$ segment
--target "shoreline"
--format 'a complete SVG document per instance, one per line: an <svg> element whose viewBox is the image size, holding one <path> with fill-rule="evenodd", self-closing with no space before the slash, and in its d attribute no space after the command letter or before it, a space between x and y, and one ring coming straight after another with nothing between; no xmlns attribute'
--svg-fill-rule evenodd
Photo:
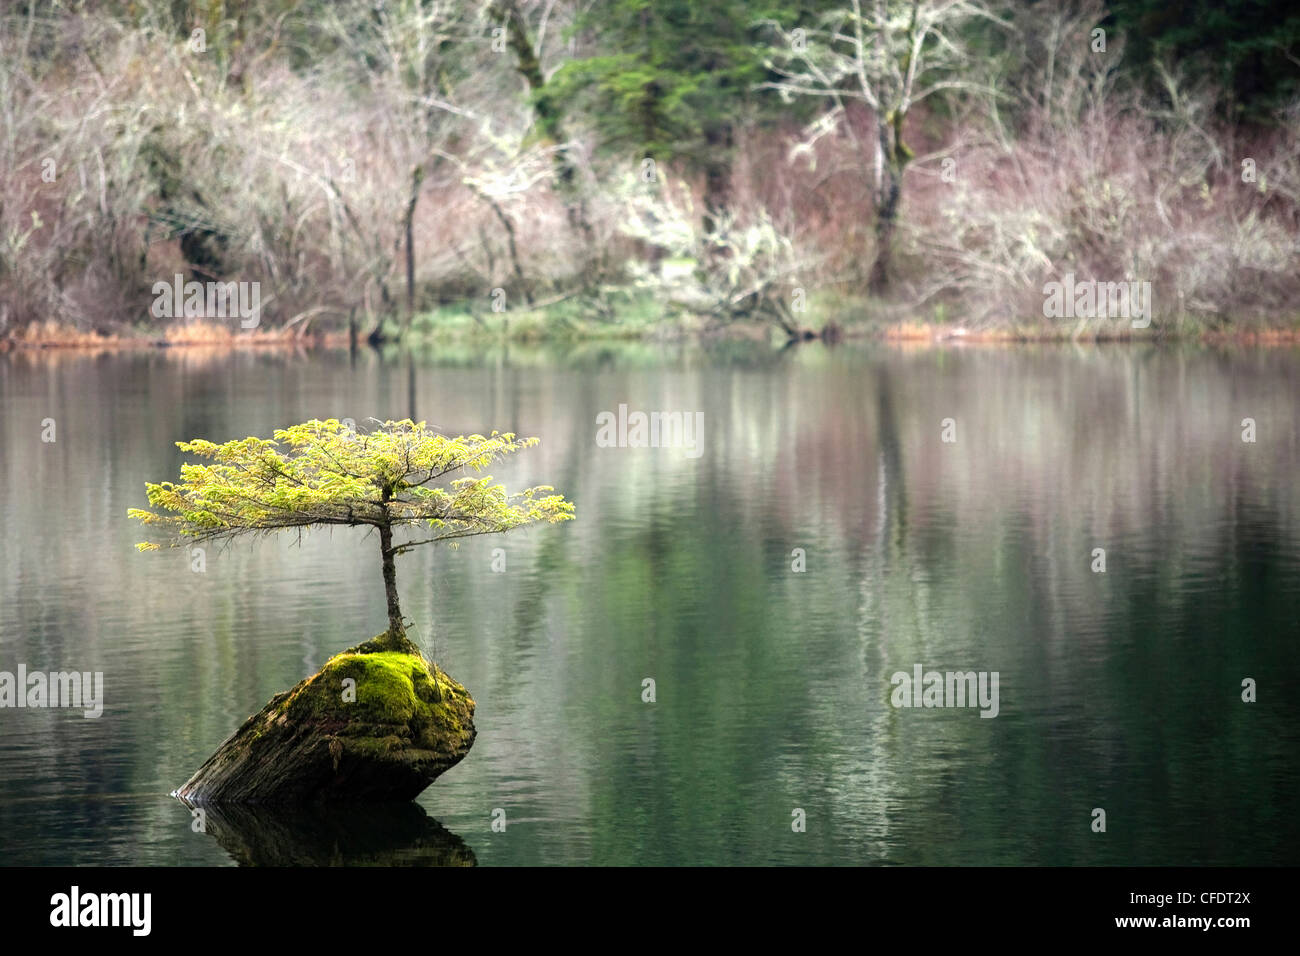
<svg viewBox="0 0 1300 956"><path fill-rule="evenodd" d="M567 328L552 333L533 326L522 333L506 328L438 328L413 332L406 338L391 336L375 344L345 331L301 332L292 330L232 332L223 327L204 325L171 329L161 333L149 329L111 334L84 332L50 324L22 335L0 338L0 353L56 351L206 350L210 351L352 349L414 348L513 345L521 346L584 345L599 343L706 343L722 341L770 342L775 348L815 341L828 345L869 342L905 345L969 345L992 346L1057 344L1090 345L1120 344L1141 345L1188 344L1214 346L1300 346L1300 325L1216 330L1177 331L1143 330L1143 334L1099 328L1088 332L1073 327L1068 331L1032 326L971 330L957 324L897 321L880 324L843 326L831 319L822 328L801 328L799 336L788 336L771 324L745 321L722 325L672 320L629 328Z"/></svg>

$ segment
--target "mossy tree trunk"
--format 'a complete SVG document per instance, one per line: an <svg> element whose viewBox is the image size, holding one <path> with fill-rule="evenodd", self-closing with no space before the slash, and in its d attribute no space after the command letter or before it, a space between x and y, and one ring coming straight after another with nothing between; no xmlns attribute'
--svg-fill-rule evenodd
<svg viewBox="0 0 1300 956"><path fill-rule="evenodd" d="M545 138L558 145L566 145L566 139L561 108L547 89L542 67L517 0L494 0L488 7L492 15L502 23L506 33L507 44L515 55L517 72L523 77L533 98L533 109L540 132ZM566 216L571 231L580 236L585 246L586 265L584 271L589 279L592 268L599 269L598 250L585 199L582 195L577 166L568 148L561 148L555 154L556 183L566 210Z"/></svg>
<svg viewBox="0 0 1300 956"><path fill-rule="evenodd" d="M405 633L399 601L396 579L395 560L396 552L393 546L392 527L386 517L383 523L379 525L383 576L384 581L389 625L388 636L394 644L405 643ZM391 497L391 490L384 489L381 499L386 506Z"/></svg>
<svg viewBox="0 0 1300 956"><path fill-rule="evenodd" d="M877 120L878 135L876 161L877 189L874 199L876 221L875 225L876 255L869 278L869 290L876 294L886 291L890 285L893 243L901 201L901 192L905 168L914 155L902 138L903 122L906 113L901 106Z"/></svg>
<svg viewBox="0 0 1300 956"><path fill-rule="evenodd" d="M886 291L889 285L892 259L893 241L901 195L902 165L891 158L885 162L883 169L884 173L876 205L876 221L875 226L876 254L869 280L869 290L876 294Z"/></svg>
<svg viewBox="0 0 1300 956"><path fill-rule="evenodd" d="M330 659L321 671L273 698L230 737L175 794L189 805L257 804L270 805L409 801L467 754L477 734L473 725L474 702L463 687L409 646L393 653L391 635L385 634ZM355 700L342 700L338 690L350 678L359 692Z"/></svg>
<svg viewBox="0 0 1300 956"><path fill-rule="evenodd" d="M881 94L876 112L877 136L875 214L876 256L868 282L869 290L877 294L887 291L890 283L894 235L901 201L901 192L905 167L915 156L903 139L904 122L912 101L912 84L915 78L911 51L919 49L917 41L919 4L914 2L907 32L907 43L896 74L882 77L880 83ZM884 15L884 3L877 0L875 7L876 21L879 25L875 43L876 57L883 57L887 48L887 20Z"/></svg>

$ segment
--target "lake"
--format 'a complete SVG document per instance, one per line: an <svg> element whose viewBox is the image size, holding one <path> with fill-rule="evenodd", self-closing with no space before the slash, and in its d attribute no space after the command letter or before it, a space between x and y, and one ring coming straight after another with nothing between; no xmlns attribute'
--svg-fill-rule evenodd
<svg viewBox="0 0 1300 956"><path fill-rule="evenodd" d="M642 344L392 353L154 350L100 354L60 351L0 354L0 670L103 672L103 715L87 719L80 709L0 708L0 855L7 864L457 863L518 864L1296 864L1300 847L1300 350L1045 346L932 348ZM468 757L407 806L358 810L218 813L198 833L188 810L169 796L244 719L339 652L387 626L376 538L355 529L273 537L206 552L202 571L188 552L135 553L143 531L125 512L145 505L144 482L174 479L183 459L175 440L256 436L308 418L410 418L456 433L502 429L542 439L492 473L508 485L550 483L576 503L577 521L400 557L397 578L415 639L476 697L478 738ZM701 424L695 449L597 444L597 417L629 410L683 412ZM996 706L897 706L916 670L997 676Z"/></svg>

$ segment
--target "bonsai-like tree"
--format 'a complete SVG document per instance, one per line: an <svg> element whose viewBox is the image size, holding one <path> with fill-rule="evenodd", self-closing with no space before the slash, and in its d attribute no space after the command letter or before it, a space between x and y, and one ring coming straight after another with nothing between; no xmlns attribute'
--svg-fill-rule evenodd
<svg viewBox="0 0 1300 956"><path fill-rule="evenodd" d="M389 627L381 643L396 648L408 647L397 591L395 558L421 545L501 532L542 522L554 523L574 518L574 506L545 485L510 494L489 476L450 477L458 473L477 472L510 453L538 444L538 438L518 438L512 433L447 437L428 430L424 422L386 421L364 434L336 419L311 421L274 432L274 441L252 437L219 444L203 440L177 443L178 448L214 463L181 465L181 482L146 483L148 499L154 510L130 509L128 514L158 532L158 540L138 543L139 551L232 539L251 534L332 525L378 529ZM409 526L423 526L424 535L397 542L394 536Z"/></svg>

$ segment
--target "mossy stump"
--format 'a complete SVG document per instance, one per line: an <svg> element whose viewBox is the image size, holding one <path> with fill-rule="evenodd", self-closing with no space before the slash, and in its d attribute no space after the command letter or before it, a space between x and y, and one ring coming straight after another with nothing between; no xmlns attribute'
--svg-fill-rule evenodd
<svg viewBox="0 0 1300 956"><path fill-rule="evenodd" d="M278 804L357 801L371 802L411 800L468 753L476 734L472 721L475 704L465 689L424 657L405 636L386 633L331 658L319 672L277 696L229 737L175 794L187 803Z"/></svg>

